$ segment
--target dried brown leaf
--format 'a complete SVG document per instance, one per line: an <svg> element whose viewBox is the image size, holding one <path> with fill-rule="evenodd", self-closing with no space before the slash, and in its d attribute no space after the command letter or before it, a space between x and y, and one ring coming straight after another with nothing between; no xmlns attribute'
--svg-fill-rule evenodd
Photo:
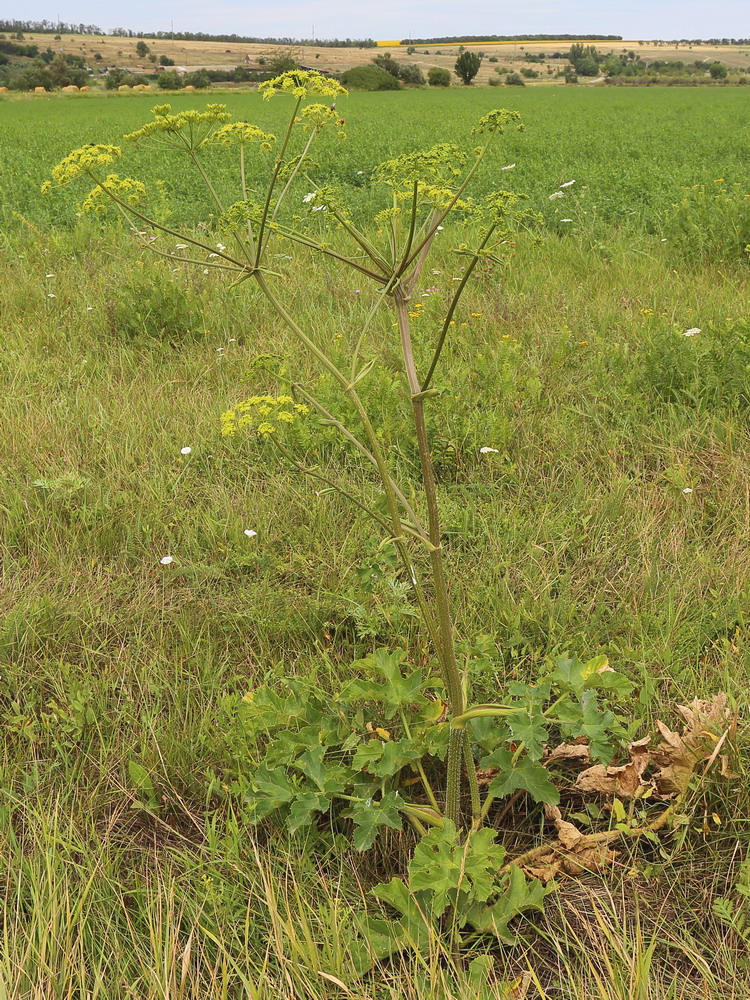
<svg viewBox="0 0 750 1000"><path fill-rule="evenodd" d="M586 762L590 761L590 751L587 740L583 739L584 740L561 744L550 751L547 756L547 762L553 763L570 760L576 760Z"/></svg>
<svg viewBox="0 0 750 1000"><path fill-rule="evenodd" d="M688 706L677 706L677 710L686 723L682 734L678 734L669 729L663 722L656 722L663 739L652 756L660 769L654 776L654 782L660 794L667 796L685 793L696 767L700 762L711 759L714 754L720 734L717 730L725 729L729 716L726 694L720 693L709 701L695 700Z"/></svg>

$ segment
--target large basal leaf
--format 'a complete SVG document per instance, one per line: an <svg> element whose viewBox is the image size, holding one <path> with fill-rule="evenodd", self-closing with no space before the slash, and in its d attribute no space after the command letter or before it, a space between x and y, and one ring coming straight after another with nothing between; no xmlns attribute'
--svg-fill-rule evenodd
<svg viewBox="0 0 750 1000"><path fill-rule="evenodd" d="M413 740L407 739L396 741L382 741L378 739L374 739L358 747L351 766L354 771L364 771L381 778L393 776L407 764L422 757L423 754Z"/></svg>
<svg viewBox="0 0 750 1000"><path fill-rule="evenodd" d="M479 903L472 907L467 915L467 920L478 932L494 934L501 941L512 945L515 941L515 935L510 932L508 926L513 919L532 909L543 910L543 901L547 891L540 881L536 879L528 881L520 868L513 866L510 870L506 887L495 903L489 906Z"/></svg>
<svg viewBox="0 0 750 1000"><path fill-rule="evenodd" d="M385 826L400 831L403 827L400 811L401 800L396 792L389 792L378 801L374 800L367 800L355 804L351 815L356 827L353 840L355 848L360 851L368 850L374 842L381 827Z"/></svg>
<svg viewBox="0 0 750 1000"><path fill-rule="evenodd" d="M340 696L340 700L345 703L357 701L373 701L384 705L386 718L391 719L400 708L415 705L423 706L427 702L421 693L424 682L421 670L415 670L403 675L402 666L407 654L401 650L391 652L381 647L367 657L352 666L375 674L377 679L355 679L345 686Z"/></svg>
<svg viewBox="0 0 750 1000"><path fill-rule="evenodd" d="M504 749L498 749L481 760L481 768L497 768L499 773L492 781L488 789L489 793L498 798L507 796L518 790L525 790L537 801L556 805L560 799L558 790L550 779L546 769L541 765L524 756L513 764L514 753Z"/></svg>
<svg viewBox="0 0 750 1000"><path fill-rule="evenodd" d="M610 764L614 754L612 742L612 729L618 724L613 712L599 710L595 692L590 690L583 692L579 703L567 701L558 705L557 714L562 723L561 730L566 739L574 739L582 736L588 738L591 757L600 760L605 764Z"/></svg>
<svg viewBox="0 0 750 1000"><path fill-rule="evenodd" d="M321 793L308 790L296 797L291 806L286 821L287 827L291 833L295 833L300 827L308 825L313 821L315 813L327 811L331 803L329 797Z"/></svg>
<svg viewBox="0 0 750 1000"><path fill-rule="evenodd" d="M283 768L269 768L264 761L258 768L252 778L252 788L246 797L246 802L249 808L253 821L257 822L265 817L278 808L291 802L297 795L300 790Z"/></svg>

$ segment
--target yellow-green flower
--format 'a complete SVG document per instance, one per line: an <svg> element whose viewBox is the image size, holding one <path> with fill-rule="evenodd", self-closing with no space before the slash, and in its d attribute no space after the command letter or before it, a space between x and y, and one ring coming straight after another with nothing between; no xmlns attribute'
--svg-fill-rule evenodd
<svg viewBox="0 0 750 1000"><path fill-rule="evenodd" d="M304 70L292 70L284 73L268 81L261 83L258 88L264 99L269 99L280 93L291 94L294 98L303 99L310 95L335 98L339 96L345 96L349 93L339 82L334 79L326 77L314 71Z"/></svg>
<svg viewBox="0 0 750 1000"><path fill-rule="evenodd" d="M82 213L104 214L113 204L110 194L114 195L129 206L136 207L142 206L146 200L146 186L141 182L130 177L122 178L116 174L109 174L103 182L92 190L82 204L81 209Z"/></svg>
<svg viewBox="0 0 750 1000"><path fill-rule="evenodd" d="M220 127L211 137L211 142L216 142L226 146L237 145L247 145L251 143L258 142L261 148L266 151L270 151L272 145L276 140L276 136L272 134L263 132L258 126L244 122L231 122Z"/></svg>
<svg viewBox="0 0 750 1000"><path fill-rule="evenodd" d="M171 105L165 104L153 108L154 119L135 131L126 135L124 139L134 141L151 137L160 137L165 145L177 145L189 150L196 150L209 142L219 126L229 122L231 115L223 104L209 104L205 111L190 109L175 114L171 113Z"/></svg>
<svg viewBox="0 0 750 1000"><path fill-rule="evenodd" d="M92 172L97 168L111 164L121 155L121 148L113 145L97 144L90 144L73 151L52 169L52 179L57 185L62 185L85 175L92 176Z"/></svg>

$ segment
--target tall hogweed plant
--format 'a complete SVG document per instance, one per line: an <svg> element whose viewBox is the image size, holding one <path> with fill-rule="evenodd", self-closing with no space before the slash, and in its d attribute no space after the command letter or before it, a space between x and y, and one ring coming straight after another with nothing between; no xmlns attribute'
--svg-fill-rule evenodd
<svg viewBox="0 0 750 1000"><path fill-rule="evenodd" d="M148 214L145 187L137 180L107 172L122 150L114 145L89 145L73 152L53 169L51 186L83 178L95 182L85 204L98 213L108 203L124 215L143 244L172 261L224 271L237 282L253 280L280 319L338 391L339 411L309 383L289 381L280 395L260 393L238 402L221 416L224 436L254 435L326 490L337 491L377 524L399 558L434 660L419 668L402 648L378 648L356 663L333 696L302 678L286 678L283 691L267 685L249 693L242 702L244 726L263 751L244 779L246 803L256 822L276 814L292 833L313 826L326 814L333 822L350 821L356 850L370 850L385 827L399 832L407 823L418 838L404 878L396 877L372 890L392 917L361 916L361 967L400 950L426 947L435 929L448 933L455 948L487 933L512 941L508 925L519 913L541 907L549 879L540 868L534 878L507 858L496 828L520 800L545 804L547 818L561 830L560 793L565 761L576 757L606 770L628 732L612 704L633 688L600 657L585 662L563 655L535 683L509 682L499 703L474 704L471 685L482 668L492 669L485 649L456 640L426 409L440 392L439 371L455 312L478 265L498 258L518 230L540 221L521 208L519 195L499 189L477 202L467 192L490 147L508 128L521 128L517 111L495 110L481 118L472 131L478 144L470 155L448 141L380 163L371 178L384 192L384 206L369 229L357 227L335 189L315 183L311 148L322 131L344 132L336 101L347 93L338 82L312 72L294 70L260 85L264 98L286 97L292 102L288 124L280 138L230 116L222 104L174 113L168 104L153 108L153 119L125 139L163 146L190 159L212 202L218 245L202 231L181 231ZM342 365L298 319L275 268L280 242L324 256L373 288L373 304ZM390 310L400 353L403 391L419 456L419 475L404 483L362 392L381 359L368 355L369 331L379 310ZM464 263L424 364L417 364L425 345L415 352L412 302L438 236L450 216L471 217L472 242L461 242L454 251ZM362 463L361 489L340 483L305 458L300 428L313 420L332 428ZM222 147L238 161L236 201L224 200L208 165L210 147ZM641 813L633 809L622 821L636 827ZM179 240L177 250L163 248L165 235ZM549 747L578 747L555 757ZM380 497L371 501L373 470Z"/></svg>

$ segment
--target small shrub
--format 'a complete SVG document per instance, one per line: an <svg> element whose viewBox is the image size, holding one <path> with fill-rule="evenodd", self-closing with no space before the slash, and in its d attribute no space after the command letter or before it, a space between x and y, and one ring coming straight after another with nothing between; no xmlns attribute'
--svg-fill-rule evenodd
<svg viewBox="0 0 750 1000"><path fill-rule="evenodd" d="M378 91L397 90L401 88L401 84L394 76L377 66L373 65L355 67L345 72L341 78L342 84L348 88L369 91Z"/></svg>
<svg viewBox="0 0 750 1000"><path fill-rule="evenodd" d="M525 86L525 82L523 78L520 74L514 72L510 72L506 77L505 81L506 85L513 86Z"/></svg>
<svg viewBox="0 0 750 1000"><path fill-rule="evenodd" d="M449 87L451 83L451 75L449 70L441 67L430 67L427 78L430 86L439 87Z"/></svg>
<svg viewBox="0 0 750 1000"><path fill-rule="evenodd" d="M169 343L176 345L195 338L195 331L202 331L203 327L194 297L185 287L172 280L171 275L162 273L161 280L137 278L125 283L118 288L113 299L107 303L107 318L110 333L119 339L134 341L146 339Z"/></svg>
<svg viewBox="0 0 750 1000"><path fill-rule="evenodd" d="M158 85L161 89L170 90L177 90L182 88L183 84L183 79L177 71L167 70L158 75Z"/></svg>
<svg viewBox="0 0 750 1000"><path fill-rule="evenodd" d="M423 86L426 83L425 78L419 66L415 64L407 64L400 67L399 78L404 84L419 85Z"/></svg>
<svg viewBox="0 0 750 1000"><path fill-rule="evenodd" d="M198 89L204 89L211 86L211 80L208 73L204 68L199 70L185 74L182 80L182 86L192 86Z"/></svg>
<svg viewBox="0 0 750 1000"><path fill-rule="evenodd" d="M400 63L391 56L390 53L384 53L373 58L373 64L396 78L399 78L402 67Z"/></svg>

